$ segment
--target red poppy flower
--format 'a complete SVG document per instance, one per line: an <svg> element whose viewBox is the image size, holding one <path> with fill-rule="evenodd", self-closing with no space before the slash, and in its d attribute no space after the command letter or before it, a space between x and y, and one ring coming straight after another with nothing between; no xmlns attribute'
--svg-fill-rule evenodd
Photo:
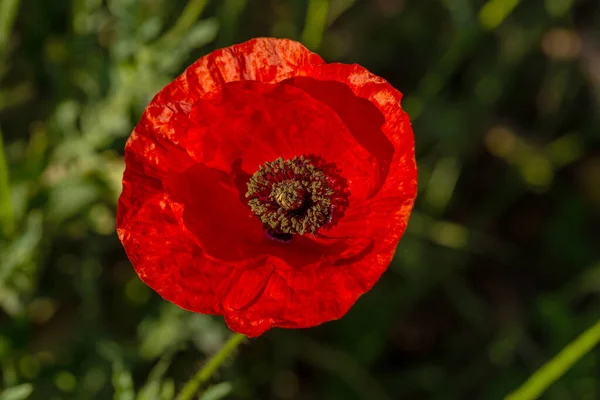
<svg viewBox="0 0 600 400"><path fill-rule="evenodd" d="M295 41L263 38L221 49L201 58L154 97L128 140L125 151L126 166L117 217L118 236L141 279L166 299L185 309L205 314L222 314L232 330L254 337L273 327L293 328L310 327L343 316L360 296L373 286L390 262L405 227L416 196L416 171L413 135L409 119L400 106L401 94L384 80L358 65L328 64Z"/></svg>

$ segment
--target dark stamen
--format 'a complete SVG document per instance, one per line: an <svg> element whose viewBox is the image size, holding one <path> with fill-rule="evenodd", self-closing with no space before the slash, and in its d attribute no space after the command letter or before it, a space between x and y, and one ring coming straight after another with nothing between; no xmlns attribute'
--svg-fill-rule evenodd
<svg viewBox="0 0 600 400"><path fill-rule="evenodd" d="M341 214L347 205L347 195L345 185L345 180L337 175L331 165L323 163L320 159L301 156L286 160L281 157L271 162L267 162L260 166L248 182L248 191L246 195L250 207L253 213L258 216L273 237L307 233L314 234L320 228L333 220L333 213Z"/></svg>

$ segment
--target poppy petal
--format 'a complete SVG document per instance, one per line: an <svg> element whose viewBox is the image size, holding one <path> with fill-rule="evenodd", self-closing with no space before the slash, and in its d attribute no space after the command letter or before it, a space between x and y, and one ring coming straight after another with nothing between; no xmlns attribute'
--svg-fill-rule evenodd
<svg viewBox="0 0 600 400"><path fill-rule="evenodd" d="M368 182L373 175L372 156L354 137L340 118L328 106L310 96L303 90L291 85L271 84L249 81L241 81L227 84L217 91L197 102L190 113L190 126L181 143L196 161L226 172L231 172L236 161L241 160L240 168L245 173L251 175L264 163L280 157L287 159L303 155L319 155L326 161L343 167L342 173L348 181L350 189L357 196L364 197L364 182Z"/></svg>
<svg viewBox="0 0 600 400"><path fill-rule="evenodd" d="M257 38L240 44L217 50L200 59L189 67L185 72L186 82L193 97L195 93L200 95L214 90L228 82L249 80L267 83L274 83L295 75L297 70L303 66L324 63L321 57L311 52L299 43L287 39Z"/></svg>

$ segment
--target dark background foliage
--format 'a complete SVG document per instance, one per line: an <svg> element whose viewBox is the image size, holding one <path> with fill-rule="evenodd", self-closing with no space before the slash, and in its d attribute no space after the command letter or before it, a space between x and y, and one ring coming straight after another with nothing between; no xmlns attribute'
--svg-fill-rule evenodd
<svg viewBox="0 0 600 400"><path fill-rule="evenodd" d="M125 256L114 231L115 207L120 188L124 142L151 97L190 63L211 50L261 35L299 39L331 62L359 63L388 80L405 94L404 105L414 122L419 170L419 198L407 232L388 271L372 291L362 297L343 319L308 330L274 330L242 346L235 360L224 367L203 399L501 399L600 317L600 3L594 0L293 0L61 0L0 0L0 117L9 182L7 186L0 163L0 362L3 366L0 387L15 387L1 399L30 399L168 399L222 343L229 333L220 318L187 313L164 301L140 282ZM600 399L600 351L592 351L545 393L544 399Z"/></svg>

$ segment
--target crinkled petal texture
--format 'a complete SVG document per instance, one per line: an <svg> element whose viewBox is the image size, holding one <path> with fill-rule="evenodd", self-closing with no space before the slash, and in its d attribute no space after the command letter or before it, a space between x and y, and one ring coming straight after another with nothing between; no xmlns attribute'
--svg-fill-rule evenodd
<svg viewBox="0 0 600 400"><path fill-rule="evenodd" d="M126 168L118 207L117 230L125 249L140 278L164 298L190 311L223 315L230 329L254 337L273 327L295 328L310 327L343 316L360 296L373 286L390 262L407 223L416 195L416 171L413 135L409 119L400 106L401 94L383 79L356 65L328 64L295 41L279 39L256 39L211 53L197 61L153 99L127 142L125 153ZM334 165L347 182L350 204L338 221L320 229L315 235L295 235L290 242L280 242L266 235L260 220L252 214L245 197L249 177L265 162L313 154Z"/></svg>

